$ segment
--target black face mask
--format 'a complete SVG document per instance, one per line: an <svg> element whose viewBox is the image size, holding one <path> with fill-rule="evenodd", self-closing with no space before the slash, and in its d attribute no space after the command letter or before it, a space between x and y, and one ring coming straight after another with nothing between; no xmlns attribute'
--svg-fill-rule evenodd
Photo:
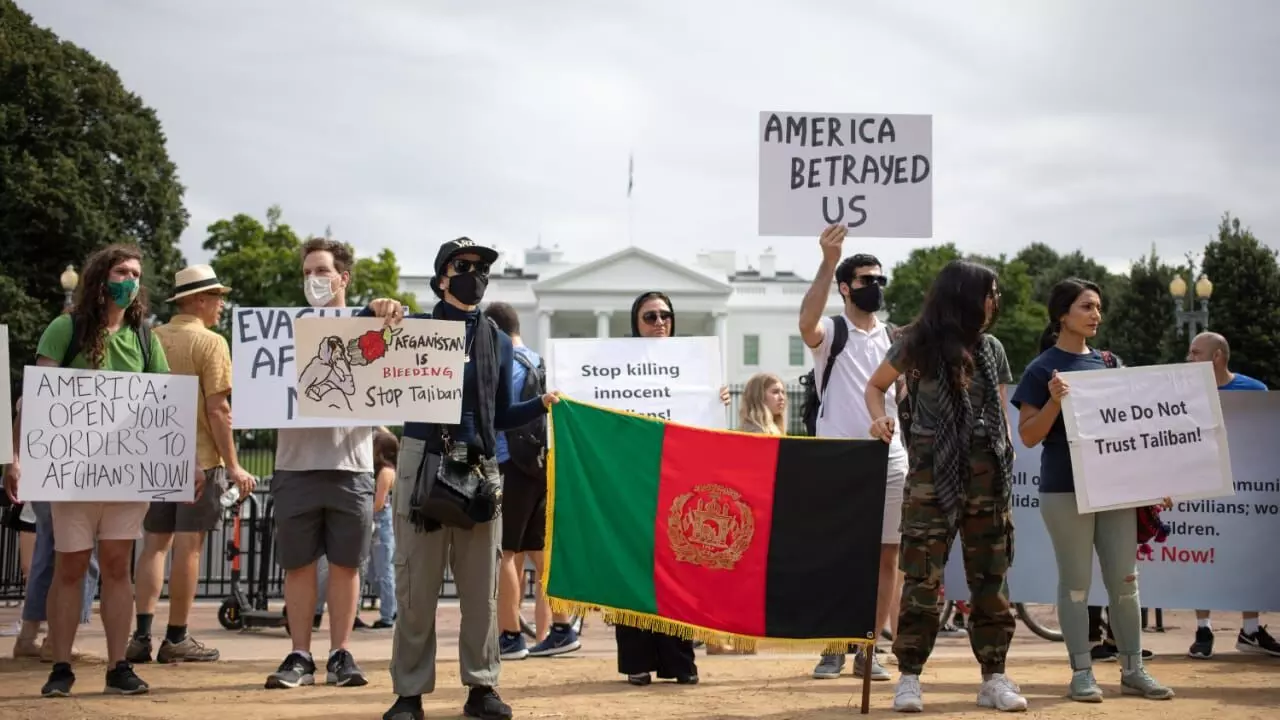
<svg viewBox="0 0 1280 720"><path fill-rule="evenodd" d="M449 277L448 292L464 305L479 305L487 289L488 278L472 272Z"/></svg>
<svg viewBox="0 0 1280 720"><path fill-rule="evenodd" d="M877 284L851 289L849 296L851 301L858 309L868 313L873 313L878 311L882 308L883 302L883 288Z"/></svg>

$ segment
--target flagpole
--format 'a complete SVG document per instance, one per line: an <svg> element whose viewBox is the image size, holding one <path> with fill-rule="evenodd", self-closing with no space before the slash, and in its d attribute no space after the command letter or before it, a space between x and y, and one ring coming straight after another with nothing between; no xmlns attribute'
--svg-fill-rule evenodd
<svg viewBox="0 0 1280 720"><path fill-rule="evenodd" d="M627 193L627 203L628 221L627 234L629 246L635 247L634 234L634 204L633 197L634 175L634 153L629 153L629 167Z"/></svg>

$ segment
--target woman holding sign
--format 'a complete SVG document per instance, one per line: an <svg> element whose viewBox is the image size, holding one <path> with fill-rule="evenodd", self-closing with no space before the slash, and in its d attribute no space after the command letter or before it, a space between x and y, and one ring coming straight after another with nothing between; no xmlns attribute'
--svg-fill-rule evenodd
<svg viewBox="0 0 1280 720"><path fill-rule="evenodd" d="M618 669L632 685L643 686L652 683L651 673L656 672L659 679L674 679L678 684L687 685L697 684L699 680L692 641L658 632L615 624L618 664ZM670 298L662 292L652 291L641 294L634 300L631 312L632 337L663 338L675 336L675 314ZM720 398L727 406L730 398L727 387L721 387Z"/></svg>
<svg viewBox="0 0 1280 720"><path fill-rule="evenodd" d="M1137 574L1137 513L1132 509L1079 514L1076 503L1073 471L1061 405L1070 388L1060 372L1106 369L1108 365L1100 352L1088 346L1088 339L1094 337L1102 320L1102 298L1098 284L1071 277L1054 285L1047 305L1050 322L1041 339L1042 353L1028 365L1012 401L1019 410L1019 432L1026 447L1044 443L1041 459L1040 509L1052 542L1059 573L1058 611L1073 673L1068 697L1081 702L1101 702L1104 696L1093 675L1087 604L1092 576L1092 560L1095 549L1110 602L1110 623L1119 653L1122 692L1152 699L1171 699L1175 693L1158 682L1147 672L1143 664Z"/></svg>

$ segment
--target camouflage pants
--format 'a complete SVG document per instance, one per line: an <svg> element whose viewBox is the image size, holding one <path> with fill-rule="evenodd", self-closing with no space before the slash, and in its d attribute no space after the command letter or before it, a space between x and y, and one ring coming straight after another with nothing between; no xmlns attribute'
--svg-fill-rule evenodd
<svg viewBox="0 0 1280 720"><path fill-rule="evenodd" d="M988 449L985 438L977 437L969 453L970 477L964 489L964 500L957 517L948 517L939 504L933 478L933 437L917 436L912 443L912 469L907 479L902 516L902 535L899 564L905 574L898 629L892 648L902 673L920 674L931 653L939 630L943 571L958 532L961 539L962 553L970 593L971 617L968 629L972 650L984 674L1004 672L1005 659L1016 628L1005 579L1013 558L1013 531L1009 487L998 487L995 458Z"/></svg>

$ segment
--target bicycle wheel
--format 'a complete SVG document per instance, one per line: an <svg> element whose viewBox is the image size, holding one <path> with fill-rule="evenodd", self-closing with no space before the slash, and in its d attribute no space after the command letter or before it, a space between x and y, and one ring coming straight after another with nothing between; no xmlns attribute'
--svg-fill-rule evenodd
<svg viewBox="0 0 1280 720"><path fill-rule="evenodd" d="M1014 607L1017 618L1030 630L1036 635L1051 642L1061 642L1065 639L1060 628L1055 626L1056 620L1056 606L1041 606L1031 609L1024 603L1014 603ZM1038 608L1051 608L1051 612Z"/></svg>

